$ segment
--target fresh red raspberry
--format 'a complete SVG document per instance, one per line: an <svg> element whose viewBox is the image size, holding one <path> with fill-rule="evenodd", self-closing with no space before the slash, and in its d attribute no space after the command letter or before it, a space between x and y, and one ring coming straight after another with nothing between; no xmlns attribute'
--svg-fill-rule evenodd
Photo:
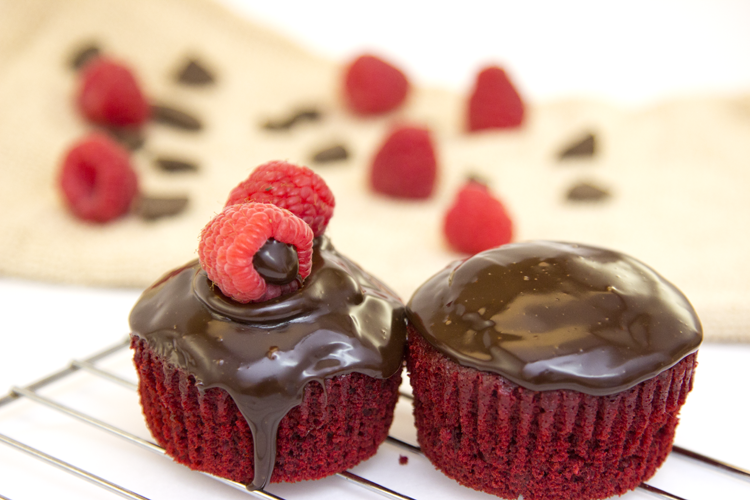
<svg viewBox="0 0 750 500"><path fill-rule="evenodd" d="M387 195L400 198L428 198L432 193L436 182L437 172L437 160L430 134L427 129L414 127L402 127L393 131L383 144L373 160L370 176L372 188L377 192Z"/></svg>
<svg viewBox="0 0 750 500"><path fill-rule="evenodd" d="M522 125L524 115L524 105L520 96L509 79L504 70L499 67L487 67L480 72L477 77L475 87L469 101L468 114L468 130L473 131L488 129L514 127Z"/></svg>
<svg viewBox="0 0 750 500"><path fill-rule="evenodd" d="M292 164L282 161L271 161L256 168L247 179L234 188L231 192L225 206L252 201L260 203L269 203L288 210L307 223L312 229L316 237L323 234L332 215L335 204L334 196L323 179L309 168Z"/></svg>
<svg viewBox="0 0 750 500"><path fill-rule="evenodd" d="M210 279L224 294L241 303L266 301L297 289L302 281L310 274L312 266L312 249L313 233L310 226L290 212L274 205L250 202L231 205L226 207L206 225L202 231L198 251L200 263ZM298 279L283 285L267 283L253 266L253 257L270 238L295 247L299 264Z"/></svg>
<svg viewBox="0 0 750 500"><path fill-rule="evenodd" d="M409 89L409 84L406 77L399 69L377 57L370 55L361 55L350 64L345 73L344 92L347 103L354 112L364 115L377 114L393 110L402 104L406 97Z"/></svg>
<svg viewBox="0 0 750 500"><path fill-rule="evenodd" d="M470 179L459 191L453 204L447 212L444 221L444 233L451 247L460 252L473 254L508 243L512 240L513 232L513 223L501 202L493 196L489 189L484 184Z"/></svg>
<svg viewBox="0 0 750 500"><path fill-rule="evenodd" d="M127 212L138 191L137 176L130 163L128 152L115 142L102 134L95 133L77 143L66 153L60 173L59 182L66 201L73 213L81 219L97 222L106 222L118 217Z"/></svg>
<svg viewBox="0 0 750 500"><path fill-rule="evenodd" d="M98 57L85 65L81 73L77 98L77 102L81 112L89 120L95 123L116 126L138 126L142 124L148 119L150 112L149 104L143 94L133 73L124 65L104 57Z"/></svg>

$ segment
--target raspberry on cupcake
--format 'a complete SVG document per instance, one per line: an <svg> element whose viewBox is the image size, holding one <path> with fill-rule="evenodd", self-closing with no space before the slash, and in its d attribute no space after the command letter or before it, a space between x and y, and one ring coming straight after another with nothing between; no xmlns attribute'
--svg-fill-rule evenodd
<svg viewBox="0 0 750 500"><path fill-rule="evenodd" d="M398 394L406 333L405 310L400 300L386 287L336 251L324 232L334 203L326 184L308 169L274 161L259 169L264 182L245 181L235 190L226 207L203 229L199 251L200 259L168 273L144 292L130 314L134 360L139 376L139 391L146 421L156 440L177 463L247 484L250 489L262 488L269 482L290 482L320 478L345 470L373 455L387 436ZM280 194L276 200L243 201L256 195L260 192ZM306 217L316 226L315 231L292 211ZM327 200L324 204L311 201L319 197Z"/></svg>
<svg viewBox="0 0 750 500"><path fill-rule="evenodd" d="M689 302L677 288L643 263L620 253L590 246L545 241L504 245L452 264L428 280L413 295L408 305L409 327L407 366L415 398L415 421L422 450L438 469L466 486L506 498L533 500L601 499L625 493L651 477L670 452L680 409L692 387L697 350L703 336L700 322Z"/></svg>
<svg viewBox="0 0 750 500"><path fill-rule="evenodd" d="M316 237L322 235L333 213L335 202L334 196L323 179L307 167L299 166L283 161L271 161L256 168L247 179L238 184L231 192L225 206L252 201L263 203L269 203L288 210L308 224L312 229Z"/></svg>

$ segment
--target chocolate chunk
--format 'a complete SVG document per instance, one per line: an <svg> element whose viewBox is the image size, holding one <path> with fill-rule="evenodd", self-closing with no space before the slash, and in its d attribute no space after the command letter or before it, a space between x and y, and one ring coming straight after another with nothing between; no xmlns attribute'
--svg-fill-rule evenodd
<svg viewBox="0 0 750 500"><path fill-rule="evenodd" d="M180 71L176 74L176 80L180 83L193 86L203 86L213 84L215 81L213 74L195 59L190 59Z"/></svg>
<svg viewBox="0 0 750 500"><path fill-rule="evenodd" d="M166 105L151 104L151 119L156 122L188 131L198 131L202 129L202 124L197 118L191 115L186 112Z"/></svg>
<svg viewBox="0 0 750 500"><path fill-rule="evenodd" d="M595 136L591 133L589 133L578 141L567 147L559 153L559 159L562 160L568 158L590 157L594 155L596 150L595 143L596 143Z"/></svg>
<svg viewBox="0 0 750 500"><path fill-rule="evenodd" d="M145 220L152 221L164 217L176 215L184 211L188 204L188 200L187 196L169 197L144 196L139 198L135 205L134 213Z"/></svg>
<svg viewBox="0 0 750 500"><path fill-rule="evenodd" d="M99 56L101 51L99 46L94 41L78 48L69 61L69 66L75 70L79 70L93 59Z"/></svg>
<svg viewBox="0 0 750 500"><path fill-rule="evenodd" d="M264 278L266 282L279 285L284 285L292 282L299 276L299 261L296 249L293 245L288 244L269 238L253 257L253 265L260 276Z"/></svg>
<svg viewBox="0 0 750 500"><path fill-rule="evenodd" d="M349 156L348 150L344 146L339 144L319 151L312 157L312 161L316 163L325 163L339 161L347 159Z"/></svg>
<svg viewBox="0 0 750 500"><path fill-rule="evenodd" d="M287 130L300 123L306 121L317 121L321 119L322 115L319 111L313 108L307 108L296 112L290 116L284 119L275 121L273 120L269 120L263 125L263 129L276 131L279 130Z"/></svg>
<svg viewBox="0 0 750 500"><path fill-rule="evenodd" d="M601 201L611 196L608 190L586 182L581 182L568 189L567 198L570 201Z"/></svg>
<svg viewBox="0 0 750 500"><path fill-rule="evenodd" d="M130 151L134 151L142 147L145 142L145 137L139 128L131 127L105 127L103 130L124 147Z"/></svg>
<svg viewBox="0 0 750 500"><path fill-rule="evenodd" d="M156 165L160 170L171 173L192 172L197 172L199 169L197 164L186 160L159 157L154 160Z"/></svg>
<svg viewBox="0 0 750 500"><path fill-rule="evenodd" d="M487 178L475 172L471 172L466 175L465 182L468 183L476 183L489 188L490 183Z"/></svg>

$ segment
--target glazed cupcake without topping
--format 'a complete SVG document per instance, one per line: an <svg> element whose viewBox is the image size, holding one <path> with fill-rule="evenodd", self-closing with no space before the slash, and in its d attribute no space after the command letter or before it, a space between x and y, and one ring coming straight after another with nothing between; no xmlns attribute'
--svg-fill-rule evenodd
<svg viewBox="0 0 750 500"><path fill-rule="evenodd" d="M466 486L506 498L532 500L597 499L625 493L652 476L671 450L678 412L692 386L697 350L703 336L698 316L682 293L648 266L628 256L608 250L582 245L542 241L506 245L454 263L421 285L408 303L409 329L407 364L415 399L415 418L420 446L437 468Z"/></svg>

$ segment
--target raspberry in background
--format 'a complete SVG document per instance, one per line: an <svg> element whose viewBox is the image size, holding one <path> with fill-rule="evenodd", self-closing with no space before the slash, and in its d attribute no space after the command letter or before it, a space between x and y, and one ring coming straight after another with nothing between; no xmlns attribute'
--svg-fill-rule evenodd
<svg viewBox="0 0 750 500"><path fill-rule="evenodd" d="M344 80L344 88L345 100L352 111L364 115L377 114L390 111L401 105L405 100L409 90L409 83L403 72L394 66L377 57L370 55L361 55L352 62L346 70Z"/></svg>
<svg viewBox="0 0 750 500"><path fill-rule="evenodd" d="M477 76L476 82L468 104L468 131L474 131L490 129L516 127L522 124L524 116L524 104L519 94L503 69L495 66L483 68Z"/></svg>
<svg viewBox="0 0 750 500"><path fill-rule="evenodd" d="M247 179L234 188L231 192L225 206L247 202L269 203L288 210L307 223L312 229L316 237L323 234L332 215L336 203L333 194L323 179L307 167L299 166L283 161L271 161L256 168Z"/></svg>
<svg viewBox="0 0 750 500"><path fill-rule="evenodd" d="M202 231L198 251L200 262L208 277L224 294L241 303L266 301L298 289L301 282L310 274L312 266L312 249L313 233L311 227L289 211L270 204L249 202L229 205L206 225ZM295 246L299 264L298 279L283 285L267 283L253 266L253 257L271 238L279 242Z"/></svg>
<svg viewBox="0 0 750 500"><path fill-rule="evenodd" d="M65 155L60 172L59 183L66 202L73 214L84 220L103 223L116 218L126 213L138 192L137 176L130 163L128 152L112 140L100 133L95 133L75 144Z"/></svg>
<svg viewBox="0 0 750 500"><path fill-rule="evenodd" d="M370 175L371 186L375 191L392 197L420 199L427 198L432 194L437 178L437 160L430 133L427 129L408 126L393 130L380 148L373 160Z"/></svg>
<svg viewBox="0 0 750 500"><path fill-rule="evenodd" d="M513 239L513 224L502 203L494 197L487 186L476 180L469 180L459 191L453 204L447 212L444 221L444 232L448 242L454 250L469 254L473 254L508 243Z"/></svg>
<svg viewBox="0 0 750 500"><path fill-rule="evenodd" d="M98 124L120 127L136 127L141 125L149 118L150 112L149 105L134 75L128 67L120 63L105 57L97 57L86 64L81 71L77 99L77 103L81 112L88 120Z"/></svg>

